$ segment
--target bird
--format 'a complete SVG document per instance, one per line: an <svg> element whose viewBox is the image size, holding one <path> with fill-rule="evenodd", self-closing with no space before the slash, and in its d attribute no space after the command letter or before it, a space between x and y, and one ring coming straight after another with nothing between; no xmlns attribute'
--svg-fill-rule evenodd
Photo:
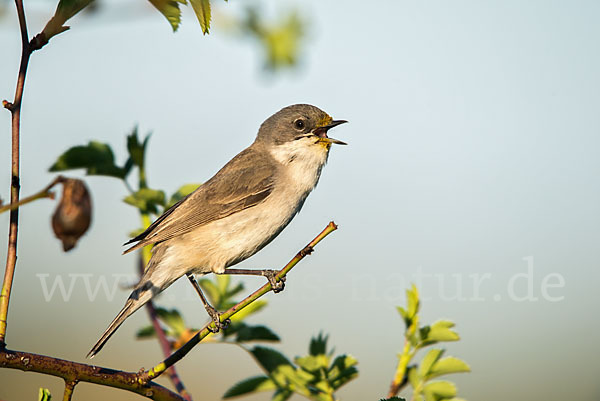
<svg viewBox="0 0 600 401"><path fill-rule="evenodd" d="M275 291L282 290L283 282L277 281L273 270L231 269L231 267L255 254L276 238L301 209L307 197L317 184L333 144L347 145L342 141L328 137L327 133L332 128L348 121L334 119L318 107L307 104L295 104L282 109L265 120L261 125L253 143L234 157L211 178L167 210L144 231L123 245L134 244L124 254L152 244L152 255L141 278L121 310L86 356L94 357L124 321L147 302L186 274L197 290L218 331L221 323L217 312L206 301L193 274L248 274L266 276Z"/></svg>

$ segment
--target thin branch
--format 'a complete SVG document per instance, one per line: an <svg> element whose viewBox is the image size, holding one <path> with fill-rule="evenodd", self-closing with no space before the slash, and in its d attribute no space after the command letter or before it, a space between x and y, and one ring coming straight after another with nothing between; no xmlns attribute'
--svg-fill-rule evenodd
<svg viewBox="0 0 600 401"><path fill-rule="evenodd" d="M164 331L159 322L157 312L151 299L150 301L146 303L146 307L164 356L167 357L171 354L171 346L166 336ZM177 391L185 400L192 401L191 394L186 389L182 381L178 375L175 366L171 366L167 371L167 375ZM145 265L142 253L139 253L139 260L138 267L139 265L140 276L143 274Z"/></svg>
<svg viewBox="0 0 600 401"><path fill-rule="evenodd" d="M4 103L5 107L11 112L12 136L11 155L12 153L11 170L11 204L15 204L19 201L20 179L20 114L27 67L31 53L28 39L28 35L25 14L22 0L15 0L19 22L22 42L22 52L14 100L12 104ZM7 322L8 309L17 256L18 218L18 208L10 211L8 247L6 265L2 289L0 293L0 349L5 346L5 341Z"/></svg>
<svg viewBox="0 0 600 401"><path fill-rule="evenodd" d="M186 401L181 396L153 382L143 383L138 379L138 373L126 372L64 360L47 356L4 349L0 351L0 367L40 373L63 378L67 382L87 382L126 390L157 401Z"/></svg>
<svg viewBox="0 0 600 401"><path fill-rule="evenodd" d="M185 344L162 362L155 366L147 372L140 371L139 376L139 380L144 383L148 382L159 376L190 352L192 348L213 332L208 328L216 329L215 323L211 322L198 332ZM286 276L297 263L312 252L314 247L329 234L337 229L337 225L333 221L328 224L326 228L312 240L309 244L296 254L296 255L285 267L280 270L276 276L276 280L279 281ZM272 287L270 283L267 283L252 294L225 312L220 315L220 320L224 321L255 301L270 291Z"/></svg>
<svg viewBox="0 0 600 401"><path fill-rule="evenodd" d="M65 388L63 397L63 401L71 401L71 400L74 390L75 387L78 382L77 380L65 380Z"/></svg>
<svg viewBox="0 0 600 401"><path fill-rule="evenodd" d="M391 398L397 395L400 391L408 382L408 376L406 373L398 383L396 380L393 380L390 386L390 388L387 395L387 398Z"/></svg>
<svg viewBox="0 0 600 401"><path fill-rule="evenodd" d="M30 196L23 198L16 203L11 203L7 205L0 206L0 214L10 210L13 210L38 199L47 198L54 199L54 193L50 191L56 184L62 182L65 178L62 176L58 176L48 185L40 191Z"/></svg>

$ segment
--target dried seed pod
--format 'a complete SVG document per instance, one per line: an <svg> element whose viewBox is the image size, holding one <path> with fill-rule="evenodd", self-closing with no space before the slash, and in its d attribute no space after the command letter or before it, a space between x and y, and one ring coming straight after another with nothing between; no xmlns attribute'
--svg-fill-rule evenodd
<svg viewBox="0 0 600 401"><path fill-rule="evenodd" d="M63 185L63 190L62 197L52 217L52 227L57 238L62 241L64 251L66 252L74 248L79 238L86 232L90 225L91 219L91 198L86 186L82 180L76 179L65 178L61 181Z"/></svg>

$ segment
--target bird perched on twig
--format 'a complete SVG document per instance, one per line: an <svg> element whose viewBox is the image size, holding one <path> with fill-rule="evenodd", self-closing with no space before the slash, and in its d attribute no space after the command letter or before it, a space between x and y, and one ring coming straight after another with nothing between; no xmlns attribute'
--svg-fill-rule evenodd
<svg viewBox="0 0 600 401"><path fill-rule="evenodd" d="M137 243L124 252L124 254L153 243L152 256L144 273L123 308L88 354L91 358L98 352L123 321L152 298L185 274L194 285L218 330L222 325L217 311L209 305L202 294L193 274L249 274L266 276L275 291L283 290L283 282L277 281L273 270L231 269L229 268L255 254L275 238L301 209L308 195L316 186L332 145L345 143L327 136L328 130L347 121L334 119L314 105L298 104L284 108L266 120L261 126L254 142L230 161L207 182L167 210L141 234L131 240L126 244Z"/></svg>

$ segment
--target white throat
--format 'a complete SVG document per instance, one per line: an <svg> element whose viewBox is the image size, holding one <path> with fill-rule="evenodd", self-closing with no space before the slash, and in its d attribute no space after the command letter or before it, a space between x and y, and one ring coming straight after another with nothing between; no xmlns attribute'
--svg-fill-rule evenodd
<svg viewBox="0 0 600 401"><path fill-rule="evenodd" d="M314 138L306 138L289 142L271 148L270 153L276 160L285 166L284 171L293 184L300 192L304 192L306 196L316 185L319 179L321 173L322 167L326 164L329 152L327 148L322 145L314 143Z"/></svg>

